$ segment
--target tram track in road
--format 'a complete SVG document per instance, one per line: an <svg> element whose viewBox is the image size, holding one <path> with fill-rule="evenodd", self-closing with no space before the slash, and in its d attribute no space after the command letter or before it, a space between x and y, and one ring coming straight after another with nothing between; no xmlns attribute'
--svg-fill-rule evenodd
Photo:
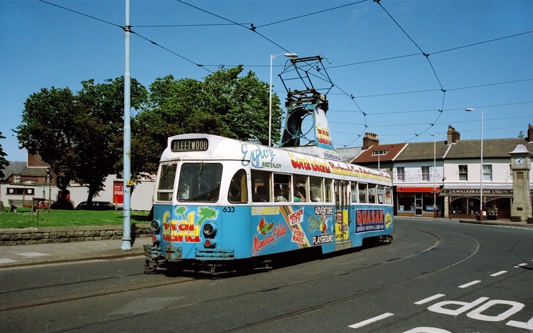
<svg viewBox="0 0 533 333"><path fill-rule="evenodd" d="M344 278L348 275L353 275L369 269L396 263L429 253L441 244L441 238L435 233L424 230L401 226L398 230L403 229L402 237L398 237L397 241L410 236L413 240L417 231L432 237L432 241L423 248L413 253L366 266L361 266L315 277L275 286L265 286L242 292L238 292L218 297L201 299L197 301L175 305L170 305L158 310L150 310L143 313L123 316L114 319L98 320L92 323L88 322L74 327L64 327L59 331L66 331L98 327L107 323L114 324L154 313L154 311L175 311L179 309L190 309L196 307L202 308L208 305L239 301L243 298L258 298L266 293L283 291L292 287L306 288L306 284L312 285L336 277ZM474 239L465 235L461 235L469 238L475 244L474 249L456 260L447 264L411 277L366 290L357 290L354 294L343 297L332 299L278 315L267 316L262 319L235 326L221 331L226 332L234 332L256 327L294 316L300 315L348 301L377 293L381 291L396 287L404 283L434 274L454 266L467 260L476 254L479 249L479 243ZM103 291L95 294L63 298L45 302L7 307L0 311L5 312L15 310L37 309L43 306L59 305L99 297L109 296L109 291ZM197 281L193 278L186 278L179 281L173 280L168 282L133 288L125 287L121 290L113 291L112 295L124 294L135 291L152 289ZM134 277L146 275L142 273L124 275L120 278ZM339 257L346 256L351 254L339 254ZM372 247L362 251L373 251ZM358 251L355 255L364 252ZM383 246L384 250L388 246ZM228 281L233 280L229 277Z"/></svg>

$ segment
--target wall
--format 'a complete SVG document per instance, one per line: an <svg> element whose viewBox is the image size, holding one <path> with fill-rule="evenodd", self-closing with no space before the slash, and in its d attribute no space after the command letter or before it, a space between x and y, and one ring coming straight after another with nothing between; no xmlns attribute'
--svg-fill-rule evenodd
<svg viewBox="0 0 533 333"><path fill-rule="evenodd" d="M59 190L55 185L50 186L19 184L0 184L0 198L6 207L8 207L8 199L22 200L23 195L7 195L7 188L34 188L34 196L24 196L24 199L31 203L32 197L39 197L48 199L50 197L54 202L57 198ZM155 187L155 182L151 181L144 181L134 187L132 194L131 201L131 210L150 210L152 206L152 200ZM113 202L113 181L118 179L114 176L109 176L104 183L105 188L92 200L97 201L108 201ZM87 200L88 192L87 186L74 185L69 187L70 193L70 197L75 206L81 202Z"/></svg>
<svg viewBox="0 0 533 333"><path fill-rule="evenodd" d="M86 241L103 240L122 239L123 230L123 226L83 226L81 227L44 227L4 229L0 229L0 246L28 245L32 244L57 243ZM152 236L152 232L148 224L131 224L131 238L143 238Z"/></svg>

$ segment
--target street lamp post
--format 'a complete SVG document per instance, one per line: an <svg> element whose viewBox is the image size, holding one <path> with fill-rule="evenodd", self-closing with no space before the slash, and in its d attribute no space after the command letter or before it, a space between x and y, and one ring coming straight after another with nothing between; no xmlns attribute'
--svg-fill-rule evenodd
<svg viewBox="0 0 533 333"><path fill-rule="evenodd" d="M434 158L433 177L433 196L434 202L433 206L434 218L436 218L436 174L436 136L435 134L431 134L434 138Z"/></svg>
<svg viewBox="0 0 533 333"><path fill-rule="evenodd" d="M476 110L472 108L466 108L465 111L469 112L476 111L481 113L481 128L480 159L480 206L479 211L480 221L484 220L483 219L483 166L483 111L481 110Z"/></svg>
<svg viewBox="0 0 533 333"><path fill-rule="evenodd" d="M297 58L297 54L293 53L286 53L284 54L271 55L270 58L270 69L269 90L269 112L268 143L269 148L271 145L271 134L272 112L272 75L273 63L273 59L279 56L283 55L289 58Z"/></svg>

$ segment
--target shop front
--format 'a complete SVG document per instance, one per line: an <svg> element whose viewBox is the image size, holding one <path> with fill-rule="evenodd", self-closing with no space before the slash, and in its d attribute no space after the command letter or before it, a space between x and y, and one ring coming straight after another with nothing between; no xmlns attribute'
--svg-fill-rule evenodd
<svg viewBox="0 0 533 333"><path fill-rule="evenodd" d="M402 216L437 217L442 217L442 199L440 196L440 188L436 187L396 187L396 199L397 215Z"/></svg>
<svg viewBox="0 0 533 333"><path fill-rule="evenodd" d="M441 194L444 198L444 216L446 217L475 219L479 215L480 201L480 189L478 184L476 189L471 185L464 185L462 186L444 186ZM483 204L484 218L492 220L503 219L510 219L512 198L513 196L512 185L484 185L482 198Z"/></svg>

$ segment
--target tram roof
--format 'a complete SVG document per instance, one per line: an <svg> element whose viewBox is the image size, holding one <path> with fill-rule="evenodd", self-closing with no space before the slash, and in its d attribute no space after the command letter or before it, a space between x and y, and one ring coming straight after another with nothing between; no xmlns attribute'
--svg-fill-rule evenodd
<svg viewBox="0 0 533 333"><path fill-rule="evenodd" d="M335 160L315 155L321 151L307 147L298 147L294 149L270 147L255 143L242 141L209 134L183 134L174 136L168 138L168 144L161 158L161 162L176 160L207 160L240 161L243 166L266 171L285 173L299 173L318 176L335 175L335 178L354 177L358 180L389 184L391 180L390 175L386 172L372 169L358 165L343 162L339 159ZM335 156L334 152L330 155L326 152L322 152L325 156Z"/></svg>

